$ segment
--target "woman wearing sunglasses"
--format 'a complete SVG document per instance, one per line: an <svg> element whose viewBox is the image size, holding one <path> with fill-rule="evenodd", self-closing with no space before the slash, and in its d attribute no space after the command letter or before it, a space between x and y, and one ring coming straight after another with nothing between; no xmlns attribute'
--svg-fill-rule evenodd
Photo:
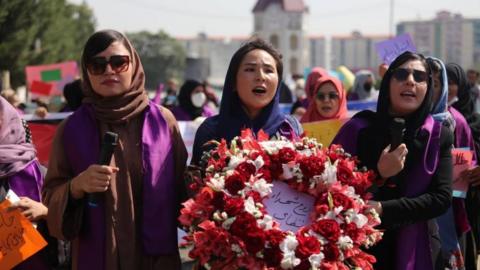
<svg viewBox="0 0 480 270"><path fill-rule="evenodd" d="M59 126L53 144L49 166L43 190L45 204L49 206L48 223L51 234L58 238L72 240L72 269L180 269L180 263L177 245L176 219L180 204L184 200L185 190L182 176L187 156L186 151L173 115L167 110L149 101L144 88L145 76L139 56L126 37L113 29L95 33L87 41L81 58L84 98L83 105ZM97 165L101 150L102 137L108 131L118 133L118 141L109 165ZM89 204L87 195L93 193L98 195L97 206Z"/></svg>
<svg viewBox="0 0 480 270"><path fill-rule="evenodd" d="M326 75L321 77L316 81L314 90L312 94L312 101L310 101L306 112L301 120L302 123L306 123L325 120L346 118L348 115L346 100L346 94L342 84L339 80L331 76Z"/></svg>
<svg viewBox="0 0 480 270"><path fill-rule="evenodd" d="M292 117L282 114L279 108L279 88L282 77L283 66L280 55L271 45L260 39L253 39L245 44L235 52L232 58L226 75L219 114L215 116L207 118L198 129L195 138L193 148L192 164L199 165L203 153L211 149L211 145L204 145L211 140L219 140L224 139L229 143L235 136L239 136L242 129L249 128L255 133L262 129L271 136L278 134L291 138L298 136L303 132L297 120Z"/></svg>
<svg viewBox="0 0 480 270"><path fill-rule="evenodd" d="M451 147L453 143L453 136L451 130L430 116L432 101L432 87L431 72L423 55L406 52L396 58L384 75L381 85L377 107L377 112L361 111L343 126L333 143L342 145L346 151L358 157L362 165L377 172L378 181L370 188L373 195L371 206L379 213L382 223L380 227L385 230L383 240L369 250L376 258L375 269L423 270L436 269L443 269L443 262L439 261L440 244L438 240L438 232L434 218L444 213L450 206L452 192L451 188L452 168ZM400 118L405 121L404 130L391 128L394 118ZM403 138L398 146L392 146L399 134Z"/></svg>

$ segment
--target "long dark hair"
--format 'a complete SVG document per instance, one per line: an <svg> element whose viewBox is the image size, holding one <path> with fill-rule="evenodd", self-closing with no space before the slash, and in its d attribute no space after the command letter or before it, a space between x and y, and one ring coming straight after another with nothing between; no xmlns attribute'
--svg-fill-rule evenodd
<svg viewBox="0 0 480 270"><path fill-rule="evenodd" d="M239 134L241 129L247 126L252 128L256 132L261 129L272 135L276 132L278 128L285 119L285 115L280 112L279 105L279 88L281 84L283 70L283 66L281 54L270 44L259 38L253 38L238 49L233 55L228 68L223 89L222 97L219 115L219 127L221 127L219 131L218 137L227 139L228 141ZM267 52L275 59L278 77L278 84L274 98L267 106L263 108L259 115L253 120L248 118L241 105L242 103L238 95L236 87L236 78L240 65L246 54L256 49L263 50Z"/></svg>
<svg viewBox="0 0 480 270"><path fill-rule="evenodd" d="M400 55L393 61L384 75L381 83L377 106L377 115L382 118L384 118L382 122L389 122L391 101L390 100L390 83L395 70L406 62L417 60L423 64L428 75L427 86L427 92L421 105L415 112L408 116L406 120L407 124L407 129L415 130L422 126L426 118L429 114L432 106L433 86L431 71L426 59L423 55L407 51Z"/></svg>

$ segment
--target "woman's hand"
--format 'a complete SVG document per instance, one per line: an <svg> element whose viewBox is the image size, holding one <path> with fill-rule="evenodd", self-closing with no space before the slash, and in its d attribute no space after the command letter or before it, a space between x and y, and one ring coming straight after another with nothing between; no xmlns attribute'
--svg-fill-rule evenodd
<svg viewBox="0 0 480 270"><path fill-rule="evenodd" d="M385 179L393 176L399 173L404 167L406 156L408 154L408 150L405 144L400 144L394 151L390 152L390 144L383 150L381 155L377 164L377 168L379 173L381 177Z"/></svg>
<svg viewBox="0 0 480 270"><path fill-rule="evenodd" d="M480 168L478 165L477 167L463 171L460 176L460 177L468 179L467 180L470 184L471 185L475 187L478 186L480 186Z"/></svg>
<svg viewBox="0 0 480 270"><path fill-rule="evenodd" d="M48 211L47 207L40 202L35 201L27 197L20 197L20 201L19 201L14 204L13 204L11 208L15 208L19 209L24 216L30 221L38 221L45 218L47 216L48 212Z"/></svg>
<svg viewBox="0 0 480 270"><path fill-rule="evenodd" d="M103 192L107 190L110 184L113 175L118 172L119 168L103 165L94 165L89 166L86 170L79 174L77 177L73 178L70 187L70 191L73 198L78 199L84 197L85 193Z"/></svg>
<svg viewBox="0 0 480 270"><path fill-rule="evenodd" d="M380 202L371 200L367 202L369 207L374 209L378 214L380 216L382 215L383 211L382 204Z"/></svg>

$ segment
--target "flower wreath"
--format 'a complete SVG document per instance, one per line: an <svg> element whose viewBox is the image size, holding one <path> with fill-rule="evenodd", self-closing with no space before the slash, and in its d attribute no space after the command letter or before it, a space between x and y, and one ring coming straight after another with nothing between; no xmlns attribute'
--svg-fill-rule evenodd
<svg viewBox="0 0 480 270"><path fill-rule="evenodd" d="M290 141L282 137L278 139L269 139L267 134L261 131L257 134L256 139L250 130L243 130L240 136L233 139L229 148L224 139L202 159L206 161L204 176L198 182L191 185L196 191L196 195L184 203L179 219L187 233L181 246L192 248L188 255L207 269L373 269L374 257L363 251L361 247L367 248L379 241L383 234L374 227L380 223L378 214L366 204L369 195L366 190L375 178L374 172L357 169L358 160L345 153L338 144L326 149L314 139L305 137L295 141ZM311 222L296 231L282 230L277 222L268 212L263 202L272 195L273 179L277 179L298 192L304 193L314 196L314 205L309 217Z"/></svg>

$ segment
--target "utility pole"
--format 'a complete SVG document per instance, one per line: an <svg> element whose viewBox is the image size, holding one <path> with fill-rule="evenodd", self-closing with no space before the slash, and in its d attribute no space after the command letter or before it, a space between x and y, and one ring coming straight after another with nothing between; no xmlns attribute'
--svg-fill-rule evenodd
<svg viewBox="0 0 480 270"><path fill-rule="evenodd" d="M389 36L390 34L390 38L393 38L395 30L394 29L394 0L390 0L390 22L389 26L390 30Z"/></svg>

